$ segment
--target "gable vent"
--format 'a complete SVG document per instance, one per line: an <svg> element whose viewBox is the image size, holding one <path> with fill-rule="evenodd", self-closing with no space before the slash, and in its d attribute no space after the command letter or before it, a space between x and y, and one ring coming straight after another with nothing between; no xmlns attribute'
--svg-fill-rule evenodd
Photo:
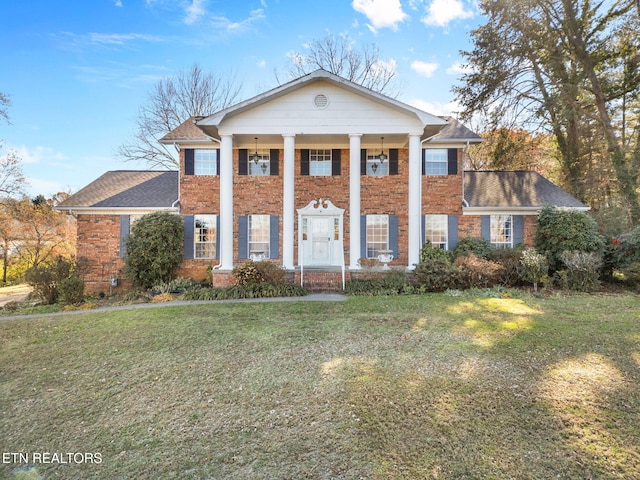
<svg viewBox="0 0 640 480"><path fill-rule="evenodd" d="M329 100L327 96L323 94L319 94L315 96L314 101L314 106L318 109L323 109L327 107L329 103Z"/></svg>

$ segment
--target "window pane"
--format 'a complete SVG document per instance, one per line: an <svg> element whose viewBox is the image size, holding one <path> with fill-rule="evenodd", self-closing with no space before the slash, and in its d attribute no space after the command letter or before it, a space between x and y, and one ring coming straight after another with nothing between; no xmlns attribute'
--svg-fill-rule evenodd
<svg viewBox="0 0 640 480"><path fill-rule="evenodd" d="M447 149L424 149L425 173L427 175L447 175Z"/></svg>
<svg viewBox="0 0 640 480"><path fill-rule="evenodd" d="M194 173L197 175L217 175L217 150L213 149L196 149L194 155Z"/></svg>
<svg viewBox="0 0 640 480"><path fill-rule="evenodd" d="M312 149L310 152L310 168L309 172L311 176L330 176L332 172L331 171L332 164L331 161L331 150L315 149L317 150Z"/></svg>
<svg viewBox="0 0 640 480"><path fill-rule="evenodd" d="M498 248L508 248L512 247L512 226L513 224L511 215L492 215L490 228L491 232L491 243Z"/></svg>
<svg viewBox="0 0 640 480"><path fill-rule="evenodd" d="M388 235L388 215L366 215L366 236L367 250L366 254L367 258L376 258L378 255L380 250L389 250Z"/></svg>
<svg viewBox="0 0 640 480"><path fill-rule="evenodd" d="M249 215L249 254L258 256L263 255L267 258L269 257L270 227L270 215Z"/></svg>
<svg viewBox="0 0 640 480"><path fill-rule="evenodd" d="M448 219L447 215L425 215L425 239L431 242L432 246L435 248L448 249L447 239L448 235Z"/></svg>
<svg viewBox="0 0 640 480"><path fill-rule="evenodd" d="M381 163L377 155L367 155L366 175L375 176L384 176L388 175L388 160Z"/></svg>
<svg viewBox="0 0 640 480"><path fill-rule="evenodd" d="M258 153L258 163L255 162L253 154L249 156L249 171L250 175L262 176L265 175L270 175L270 155L263 153Z"/></svg>
<svg viewBox="0 0 640 480"><path fill-rule="evenodd" d="M194 224L195 228L194 235L194 244L195 242L194 254L195 258L216 258L216 225L217 215L196 215L194 218Z"/></svg>

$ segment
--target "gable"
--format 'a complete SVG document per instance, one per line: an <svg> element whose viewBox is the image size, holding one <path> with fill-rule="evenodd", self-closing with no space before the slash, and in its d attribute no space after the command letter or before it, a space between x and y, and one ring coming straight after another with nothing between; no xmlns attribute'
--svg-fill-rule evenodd
<svg viewBox="0 0 640 480"><path fill-rule="evenodd" d="M411 131L422 133L424 126L418 117L414 114L346 89L325 80L306 85L283 96L278 96L251 108L225 118L218 126L219 133L250 134L258 132L266 134L290 133L297 134L346 134L354 132L354 125L357 125L358 133L371 133L384 132L390 134Z"/></svg>

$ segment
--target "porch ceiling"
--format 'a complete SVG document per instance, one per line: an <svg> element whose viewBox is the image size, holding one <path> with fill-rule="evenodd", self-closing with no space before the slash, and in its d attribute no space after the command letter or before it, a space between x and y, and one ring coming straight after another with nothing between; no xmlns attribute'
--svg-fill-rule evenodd
<svg viewBox="0 0 640 480"><path fill-rule="evenodd" d="M296 148L314 148L318 147L335 148L349 148L349 136L344 134L328 134L324 135L316 134L297 134L295 137ZM234 134L233 139L235 148L245 148L252 150L256 148L256 136L258 149L273 148L282 148L284 143L282 135L266 134L260 135ZM361 148L381 149L381 137L384 137L384 146L385 150L389 148L408 148L408 135L392 134L386 135L383 133L379 134L367 134L361 136Z"/></svg>

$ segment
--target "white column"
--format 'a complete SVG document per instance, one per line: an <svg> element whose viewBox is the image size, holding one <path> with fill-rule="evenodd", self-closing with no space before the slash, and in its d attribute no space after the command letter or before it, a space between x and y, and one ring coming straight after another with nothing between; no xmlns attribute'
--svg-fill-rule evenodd
<svg viewBox="0 0 640 480"><path fill-rule="evenodd" d="M220 164L220 270L233 270L233 241L234 237L233 232L234 223L233 218L234 214L233 205L233 163L232 159L233 151L233 144L232 135L221 135Z"/></svg>
<svg viewBox="0 0 640 480"><path fill-rule="evenodd" d="M349 207L350 229L350 260L349 269L356 269L360 268L357 263L361 256L360 245L361 230L360 226L361 206L361 191L360 187L361 175L361 134L349 134L350 144L350 154Z"/></svg>
<svg viewBox="0 0 640 480"><path fill-rule="evenodd" d="M413 270L420 259L421 237L422 181L421 150L420 135L409 135L409 174L408 197L408 240L407 244L408 252L408 268Z"/></svg>
<svg viewBox="0 0 640 480"><path fill-rule="evenodd" d="M284 134L283 188L283 231L282 235L283 239L283 267L286 269L294 269L294 229L295 207L295 134Z"/></svg>

